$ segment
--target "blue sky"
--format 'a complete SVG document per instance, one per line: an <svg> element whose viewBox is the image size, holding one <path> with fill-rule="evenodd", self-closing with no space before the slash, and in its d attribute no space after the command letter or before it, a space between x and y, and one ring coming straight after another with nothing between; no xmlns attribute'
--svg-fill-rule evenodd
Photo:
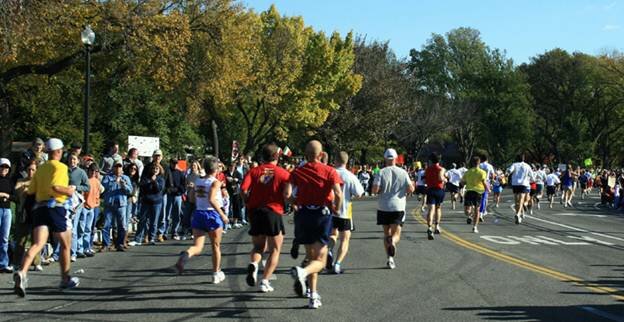
<svg viewBox="0 0 624 322"><path fill-rule="evenodd" d="M613 50L624 51L624 0L581 1L577 0L527 0L523 1L497 0L427 0L423 1L405 0L386 0L241 0L244 5L257 11L265 11L273 2L282 15L302 15L306 24L327 32L337 31L343 34L351 30L358 34L366 35L369 40L388 40L398 57L407 57L411 48L419 49L433 33L443 34L456 27L471 27L479 30L488 47L503 49L516 64L527 62L532 57L557 47L570 51L579 51L594 55Z"/></svg>

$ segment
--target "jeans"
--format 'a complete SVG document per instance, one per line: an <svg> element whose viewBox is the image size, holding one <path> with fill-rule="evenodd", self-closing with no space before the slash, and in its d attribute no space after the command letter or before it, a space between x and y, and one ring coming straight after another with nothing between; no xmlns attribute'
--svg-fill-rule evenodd
<svg viewBox="0 0 624 322"><path fill-rule="evenodd" d="M96 209L91 209L83 208L82 213L83 218L80 222L80 226L78 228L78 234L77 247L76 252L82 254L86 251L91 251L92 239L92 232L95 210Z"/></svg>
<svg viewBox="0 0 624 322"><path fill-rule="evenodd" d="M159 219L162 212L162 203L157 204L153 204L141 203L141 212L139 224L137 231L135 235L135 242L139 243L143 243L143 239L145 232L149 236L149 240L153 242L156 238L156 235L158 228Z"/></svg>
<svg viewBox="0 0 624 322"><path fill-rule="evenodd" d="M93 243L96 231L97 231L97 223L99 219L100 215L100 211L101 212L99 207L95 207L97 208L93 208L93 220L91 226L91 236L89 242L89 248L87 248L93 250Z"/></svg>
<svg viewBox="0 0 624 322"><path fill-rule="evenodd" d="M76 211L72 220L72 229L71 252L71 256L76 256L78 247L78 242L80 238L79 235L80 226L84 226L84 220L85 218L83 214L83 207L78 207Z"/></svg>
<svg viewBox="0 0 624 322"><path fill-rule="evenodd" d="M191 203L188 200L184 202L183 209L182 230L182 234L185 235L191 232L191 219L193 212L195 209L195 204Z"/></svg>
<svg viewBox="0 0 624 322"><path fill-rule="evenodd" d="M111 245L111 238L110 233L113 220L115 220L117 227L117 240L114 245L118 248L123 247L125 236L127 229L126 210L126 206L114 207L106 206L104 210L105 221L103 229L103 246L107 246Z"/></svg>
<svg viewBox="0 0 624 322"><path fill-rule="evenodd" d="M158 222L157 228L159 236L160 235L164 235L166 232L170 222L170 213L166 210L168 210L167 204L168 204L169 195L167 194L163 194L163 198L161 206L161 210L160 219Z"/></svg>
<svg viewBox="0 0 624 322"><path fill-rule="evenodd" d="M169 195L167 199L167 213L169 214L171 222L171 236L177 236L180 225L182 218L182 196Z"/></svg>
<svg viewBox="0 0 624 322"><path fill-rule="evenodd" d="M9 239L12 217L11 208L0 208L0 268L5 268L9 266L9 258L8 253Z"/></svg>

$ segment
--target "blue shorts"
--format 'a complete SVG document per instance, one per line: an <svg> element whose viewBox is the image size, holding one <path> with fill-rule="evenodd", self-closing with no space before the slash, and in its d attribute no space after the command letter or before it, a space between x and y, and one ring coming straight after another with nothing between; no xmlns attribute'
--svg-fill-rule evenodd
<svg viewBox="0 0 624 322"><path fill-rule="evenodd" d="M445 193L443 189L427 189L427 204L430 205L440 205L442 204L444 199Z"/></svg>
<svg viewBox="0 0 624 322"><path fill-rule="evenodd" d="M324 245L329 244L329 237L331 233L333 221L332 220L332 216L327 208L313 209L302 207L297 212L294 217L295 229L295 239L297 243L306 245L318 242Z"/></svg>
<svg viewBox="0 0 624 322"><path fill-rule="evenodd" d="M192 215L191 228L208 232L224 227L224 224L219 213L214 210L195 210Z"/></svg>
<svg viewBox="0 0 624 322"><path fill-rule="evenodd" d="M498 193L498 194L502 193L503 189L503 187L501 186L494 186L493 189L493 193Z"/></svg>
<svg viewBox="0 0 624 322"><path fill-rule="evenodd" d="M50 208L43 206L34 210L33 215L33 227L43 226L47 226L50 231L54 233L59 233L67 231L72 229L72 225L69 216L69 212L63 207L56 207Z"/></svg>

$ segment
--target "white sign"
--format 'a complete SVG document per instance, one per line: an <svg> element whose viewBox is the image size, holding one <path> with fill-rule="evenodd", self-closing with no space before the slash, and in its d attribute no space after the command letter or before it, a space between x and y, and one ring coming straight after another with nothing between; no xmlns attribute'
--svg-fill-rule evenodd
<svg viewBox="0 0 624 322"><path fill-rule="evenodd" d="M141 156L148 157L152 156L154 151L160 149L159 137L154 137L132 136L128 136L128 149L135 148L138 150L138 155Z"/></svg>

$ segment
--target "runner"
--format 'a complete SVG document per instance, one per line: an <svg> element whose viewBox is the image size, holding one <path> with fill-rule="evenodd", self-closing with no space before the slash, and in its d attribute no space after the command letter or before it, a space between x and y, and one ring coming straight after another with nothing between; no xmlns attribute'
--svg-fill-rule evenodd
<svg viewBox="0 0 624 322"><path fill-rule="evenodd" d="M373 192L380 195L378 200L377 225L383 225L384 241L384 248L387 254L387 267L393 270L396 266L394 258L396 254L396 247L400 239L401 228L405 220L406 211L406 195L414 191L414 186L406 171L396 166L397 152L393 149L387 149L384 154L385 164L387 166L382 169L373 184Z"/></svg>
<svg viewBox="0 0 624 322"><path fill-rule="evenodd" d="M429 165L425 172L425 176L427 188L427 203L429 207L429 213L427 219L428 228L427 233L429 241L434 239L434 234L440 234L440 226L442 214L442 205L444 198L444 186L446 181L445 174L445 169L439 165L440 157L437 153L432 153L429 157ZM435 224L435 231L432 230L432 225Z"/></svg>
<svg viewBox="0 0 624 322"><path fill-rule="evenodd" d="M189 191L189 198L195 203L196 208L193 214L191 223L194 239L194 245L181 253L176 264L178 274L182 274L186 263L192 257L200 254L204 246L206 233L209 237L212 245L213 284L217 284L225 280L225 275L221 269L221 253L220 246L224 224L228 223L228 219L222 209L223 205L222 188L223 183L216 178L219 171L219 161L213 157L207 157L204 161L203 168L206 172L206 176L196 179L193 190Z"/></svg>
<svg viewBox="0 0 624 322"><path fill-rule="evenodd" d="M530 176L530 188L529 197L525 202L524 206L526 211L528 210L529 214L533 216L533 208L535 203L534 202L537 195L536 171L537 170L535 166L533 164L532 169Z"/></svg>
<svg viewBox="0 0 624 322"><path fill-rule="evenodd" d="M549 208L553 209L553 205L554 201L557 191L557 187L560 183L559 177L557 176L556 171L555 173L553 169L550 169L550 173L547 175L546 180L546 184L547 196L549 204Z"/></svg>
<svg viewBox="0 0 624 322"><path fill-rule="evenodd" d="M588 188L588 183L590 178L589 173L589 172L582 168L578 179L581 191L581 199L585 199L585 197L588 193L587 194Z"/></svg>
<svg viewBox="0 0 624 322"><path fill-rule="evenodd" d="M427 199L427 192L425 180L425 170L421 168L420 164L416 164L415 174L416 186L415 193L419 201L420 201L422 197L421 209L421 213L425 213L426 207L425 207Z"/></svg>
<svg viewBox="0 0 624 322"><path fill-rule="evenodd" d="M493 182L493 192L495 203L495 208L498 208L500 203L502 191L503 191L503 187L505 179L503 172L499 169L496 172Z"/></svg>
<svg viewBox="0 0 624 322"><path fill-rule="evenodd" d="M340 176L343 182L342 188L344 200L338 213L334 213L334 216L332 217L333 227L330 239L327 266L337 274L342 274L342 264L348 251L351 232L355 229L352 217L352 199L362 197L366 191L353 173L346 169L348 162L348 154L345 152L340 152L336 157L336 170ZM333 257L333 248L336 243L338 238L340 238L340 245L335 263L332 263Z"/></svg>
<svg viewBox="0 0 624 322"><path fill-rule="evenodd" d="M330 210L336 212L341 207L343 196L340 186L342 182L335 169L320 162L322 146L319 141L313 140L307 144L305 154L308 162L292 172L290 183L297 191L296 197L290 198L298 208L295 217L295 237L298 243L305 245L307 264L305 268L298 266L293 267L291 271L295 282L295 292L300 296L304 296L306 277L310 290L309 303L308 307L315 309L321 307L321 298L317 291L318 273L322 271L326 266L329 238L331 231L332 219ZM334 196L332 203L332 191Z"/></svg>
<svg viewBox="0 0 624 322"><path fill-rule="evenodd" d="M486 181L488 188L482 192L482 197L479 210L480 217L480 221L483 221L483 217L487 215L487 208L489 193L491 182L495 176L495 172L494 168L488 161L488 157L486 153L482 153L480 156L481 161L480 168L486 172Z"/></svg>
<svg viewBox="0 0 624 322"><path fill-rule="evenodd" d="M530 189L531 168L528 164L524 162L524 154L519 154L516 158L516 162L512 164L508 171L511 178L511 182L515 200L515 223L519 225L524 217L524 206L527 200Z"/></svg>
<svg viewBox="0 0 624 322"><path fill-rule="evenodd" d="M462 182L465 182L466 192L464 200L465 215L467 216L467 224L473 223L473 227L472 229L473 233L478 233L478 224L480 220L480 216L478 208L482 202L482 194L489 189L487 181L487 172L482 169L483 164L478 156L476 156L471 159L471 168L466 172L462 178Z"/></svg>
<svg viewBox="0 0 624 322"><path fill-rule="evenodd" d="M71 205L71 198L76 190L75 186L69 186L68 166L60 162L63 154L63 144L61 140L53 138L47 141L45 145L49 160L38 169L33 178L29 188L29 194L35 194L36 203L33 209L33 243L22 260L21 270L14 273L14 292L21 297L25 297L27 285L27 273L36 255L40 253L47 242L51 231L61 246L60 251L61 289L70 289L78 286L80 282L78 278L70 276L71 221L68 216Z"/></svg>
<svg viewBox="0 0 624 322"><path fill-rule="evenodd" d="M572 207L571 199L572 200L575 181L575 172L573 169L571 164L567 164L566 169L563 173L561 177L561 182L563 193L562 195L564 208L568 207Z"/></svg>
<svg viewBox="0 0 624 322"><path fill-rule="evenodd" d="M465 186L464 184L460 182L460 189L459 193L460 199L460 203L464 203ZM458 169L459 172L462 178L465 173L466 173L468 169L466 168L464 163L462 161L459 165L460 166Z"/></svg>
<svg viewBox="0 0 624 322"><path fill-rule="evenodd" d="M279 157L278 147L274 144L266 144L262 150L263 164L250 170L244 178L241 187L241 194L246 205L249 215L250 228L249 233L252 237L253 248L250 256L251 261L247 268L247 276L246 281L249 286L257 286L258 265L262 259L262 253L268 248L269 256L264 267L262 279L259 286L261 292L266 293L274 290L269 281L277 266L285 232L282 216L284 215L284 204L291 194L291 187L288 183L291 174L277 165Z"/></svg>
<svg viewBox="0 0 624 322"><path fill-rule="evenodd" d="M452 163L451 170L447 171L446 176L448 180L446 187L447 191L451 194L452 209L455 210L456 208L456 203L458 195L459 194L462 175L457 168L457 165L454 163Z"/></svg>
<svg viewBox="0 0 624 322"><path fill-rule="evenodd" d="M539 168L539 165L535 165L538 169L535 174L536 190L536 194L534 198L534 200L538 210L541 209L540 202L540 201L543 197L544 189L544 184L546 180L546 175L547 177L545 170L546 167Z"/></svg>

